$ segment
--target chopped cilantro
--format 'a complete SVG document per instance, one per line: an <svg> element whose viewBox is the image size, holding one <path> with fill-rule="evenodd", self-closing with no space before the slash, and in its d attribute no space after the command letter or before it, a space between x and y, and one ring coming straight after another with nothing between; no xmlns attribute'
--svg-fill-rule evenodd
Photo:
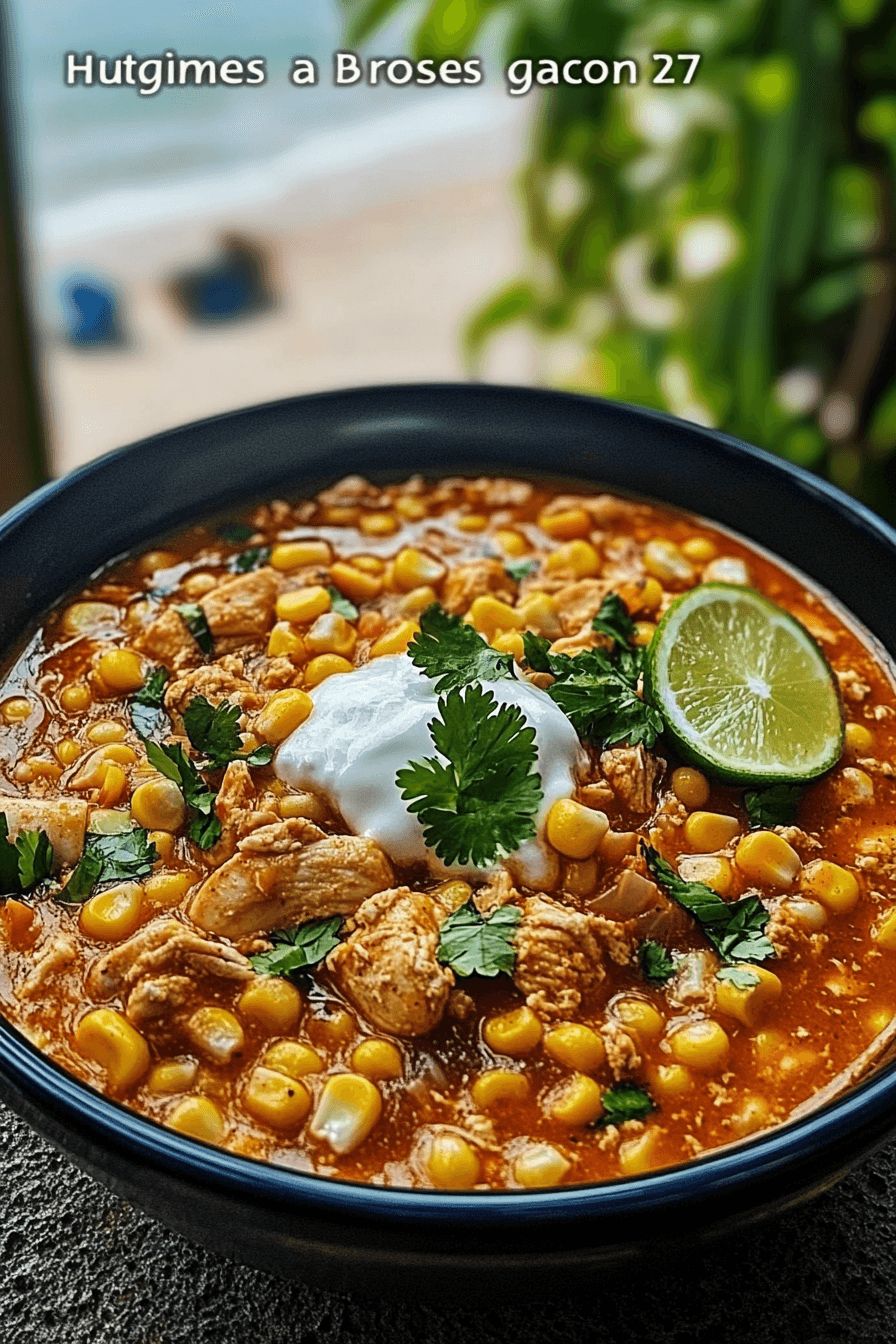
<svg viewBox="0 0 896 1344"><path fill-rule="evenodd" d="M769 914L757 896L750 895L729 903L703 883L686 881L676 874L669 864L653 848L642 842L642 851L652 877L663 886L673 899L695 917L708 941L725 962L762 961L775 955L774 948L764 932Z"/></svg>
<svg viewBox="0 0 896 1344"><path fill-rule="evenodd" d="M447 965L460 976L478 975L489 976L512 972L515 958L513 941L522 913L519 907L512 905L499 906L489 918L484 918L470 899L446 919L441 927L438 949L438 960Z"/></svg>
<svg viewBox="0 0 896 1344"><path fill-rule="evenodd" d="M504 562L504 569L513 580L518 583L538 568L538 562L533 559L522 559L520 560Z"/></svg>
<svg viewBox="0 0 896 1344"><path fill-rule="evenodd" d="M327 586L326 590L331 598L331 610L350 621L359 618L359 609L352 603L334 586Z"/></svg>
<svg viewBox="0 0 896 1344"><path fill-rule="evenodd" d="M654 1103L645 1088L635 1083L621 1082L605 1090L602 1095L603 1113L598 1122L603 1125L619 1125L630 1120L643 1120L654 1108Z"/></svg>
<svg viewBox="0 0 896 1344"><path fill-rule="evenodd" d="M207 759L210 768L223 768L233 760L245 761L250 766L268 765L273 755L273 748L269 746L259 747L250 752L243 752L237 725L242 710L225 699L215 708L204 696L198 695L191 699L183 714L184 726L192 746Z"/></svg>
<svg viewBox="0 0 896 1344"><path fill-rule="evenodd" d="M163 708L165 688L170 675L164 666L157 666L152 669L145 679L142 687L131 697L131 717L135 730L144 737L157 730L161 724L163 717Z"/></svg>
<svg viewBox="0 0 896 1344"><path fill-rule="evenodd" d="M235 573L245 573L267 564L270 558L271 550L270 546L257 546L246 549L230 559L228 567Z"/></svg>
<svg viewBox="0 0 896 1344"><path fill-rule="evenodd" d="M661 714L640 697L637 689L641 668L641 650L617 646L610 652L600 649L586 650L573 656L549 653L549 640L524 632L523 637L525 656L531 670L550 673L555 679L548 692L570 720L582 740L607 746L621 742L652 747L665 726Z"/></svg>
<svg viewBox="0 0 896 1344"><path fill-rule="evenodd" d="M83 903L90 897L100 879L103 869L103 859L86 848L65 885L58 893L58 899L66 903L75 904Z"/></svg>
<svg viewBox="0 0 896 1344"><path fill-rule="evenodd" d="M213 653L213 640L205 614L200 605L195 603L176 605L175 610L184 622L187 628L201 650L207 657Z"/></svg>
<svg viewBox="0 0 896 1344"><path fill-rule="evenodd" d="M661 985L666 983L676 972L675 962L663 945L653 940L643 940L638 947L638 960L642 973L647 980L654 984Z"/></svg>
<svg viewBox="0 0 896 1344"><path fill-rule="evenodd" d="M7 815L0 812L0 896L19 895L29 892L50 875L54 855L53 848L45 832L37 830L20 830L14 842L9 841L9 828Z"/></svg>
<svg viewBox="0 0 896 1344"><path fill-rule="evenodd" d="M516 705L499 705L492 693L475 684L462 691L454 689L438 701L440 717L429 723L430 736L443 759L427 758L398 771L395 779L403 798L410 801L409 810L423 822L425 843L447 864L467 864L485 868L535 834L535 814L543 796L540 776L536 772L535 732Z"/></svg>
<svg viewBox="0 0 896 1344"><path fill-rule="evenodd" d="M257 529L242 521L232 521L221 524L217 530L218 536L227 543L238 544L246 541L254 535Z"/></svg>
<svg viewBox="0 0 896 1344"><path fill-rule="evenodd" d="M760 977L755 971L742 966L729 966L721 969L716 975L716 979L733 984L737 988L743 990L750 989L760 983Z"/></svg>
<svg viewBox="0 0 896 1344"><path fill-rule="evenodd" d="M803 785L777 784L770 787L745 791L744 802L752 828L769 828L779 825L789 825L796 821L797 808L804 791Z"/></svg>
<svg viewBox="0 0 896 1344"><path fill-rule="evenodd" d="M221 836L221 825L214 811L217 794L210 789L188 757L179 743L157 744L143 738L149 761L158 771L179 785L188 805L195 813L188 826L188 836L203 849L211 848Z"/></svg>
<svg viewBox="0 0 896 1344"><path fill-rule="evenodd" d="M491 647L473 627L462 622L460 618L444 611L438 603L433 603L421 614L419 631L409 646L408 652L414 665L435 681L435 690L440 693L480 681L492 681L514 677L512 655L499 653Z"/></svg>
<svg viewBox="0 0 896 1344"><path fill-rule="evenodd" d="M592 626L595 631L608 637L616 643L624 647L631 644L635 635L635 625L623 600L615 593L609 593L605 597L597 614L593 619Z"/></svg>
<svg viewBox="0 0 896 1344"><path fill-rule="evenodd" d="M59 895L60 899L67 903L81 903L88 898L99 883L140 879L149 875L158 856L155 846L150 840L148 831L139 827L110 834L88 832L82 856Z"/></svg>
<svg viewBox="0 0 896 1344"><path fill-rule="evenodd" d="M336 917L316 919L290 929L274 931L268 936L275 946L269 951L257 954L248 959L258 974L273 976L287 976L294 972L309 969L316 965L338 945L342 918Z"/></svg>

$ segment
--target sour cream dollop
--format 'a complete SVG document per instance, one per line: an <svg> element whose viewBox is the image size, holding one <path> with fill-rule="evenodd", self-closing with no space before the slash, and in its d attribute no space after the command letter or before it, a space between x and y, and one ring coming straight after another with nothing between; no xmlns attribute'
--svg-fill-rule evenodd
<svg viewBox="0 0 896 1344"><path fill-rule="evenodd" d="M483 872L472 867L446 867L424 843L421 823L409 810L395 782L396 772L412 761L438 755L427 726L438 714L438 700L433 681L418 670L406 654L377 658L349 674L331 676L311 693L315 706L308 719L282 743L273 762L276 774L292 787L320 792L328 799L354 833L374 839L399 864L425 863L435 876L474 876ZM536 817L537 835L516 851L507 862L518 881L534 888L549 883L557 862L544 839L545 821L553 803L574 793L576 768L582 754L578 736L566 716L546 693L521 678L483 683L500 704L517 705L535 732L538 772L542 781L543 799Z"/></svg>

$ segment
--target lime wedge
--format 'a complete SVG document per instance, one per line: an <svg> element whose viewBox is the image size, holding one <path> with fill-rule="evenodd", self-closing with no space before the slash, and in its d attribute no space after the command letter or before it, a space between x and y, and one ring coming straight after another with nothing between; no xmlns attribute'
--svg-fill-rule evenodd
<svg viewBox="0 0 896 1344"><path fill-rule="evenodd" d="M645 662L644 692L647 699L664 714L669 736L683 758L732 784L809 781L832 768L842 752L843 721L835 679L821 650L799 622L751 588L722 583L706 583L688 591L667 610L652 638Z"/></svg>

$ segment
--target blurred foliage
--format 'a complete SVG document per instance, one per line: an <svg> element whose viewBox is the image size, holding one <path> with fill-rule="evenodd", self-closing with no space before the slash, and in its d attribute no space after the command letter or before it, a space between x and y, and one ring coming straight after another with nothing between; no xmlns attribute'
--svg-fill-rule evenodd
<svg viewBox="0 0 896 1344"><path fill-rule="evenodd" d="M486 25L499 25L505 60L578 57L637 58L640 75L637 85L548 85L526 96L539 99L533 144L520 179L532 256L527 271L489 299L468 326L467 347L475 369L494 335L511 324L525 323L539 337L550 382L665 410L739 435L827 475L892 518L896 515L896 138L896 26L889 0L436 0L416 26L416 55L445 56L474 52ZM344 0L351 43L361 43L408 0ZM675 62L676 86L655 84L655 52L699 52L703 57L691 85L683 85L687 62Z"/></svg>

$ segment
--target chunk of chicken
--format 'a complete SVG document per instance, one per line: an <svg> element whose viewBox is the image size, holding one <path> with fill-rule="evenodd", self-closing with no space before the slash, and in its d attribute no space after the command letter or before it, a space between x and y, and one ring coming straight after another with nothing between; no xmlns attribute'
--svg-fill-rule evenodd
<svg viewBox="0 0 896 1344"><path fill-rule="evenodd" d="M127 991L146 977L171 974L186 975L211 975L224 980L247 980L255 974L248 960L234 948L199 936L177 920L168 918L152 922L99 958L90 968L86 982L88 993L95 999L107 999Z"/></svg>
<svg viewBox="0 0 896 1344"><path fill-rule="evenodd" d="M342 990L374 1028L400 1036L420 1036L432 1030L443 1016L454 981L453 973L437 961L440 926L445 913L431 897L403 887L380 892L364 902L347 925L351 936L330 953L326 964Z"/></svg>
<svg viewBox="0 0 896 1344"><path fill-rule="evenodd" d="M576 911L541 894L526 899L515 939L516 957L513 981L526 997L527 1005L544 1018L572 1017L579 1009L585 996L599 985L605 976L605 957L624 962L630 957L631 943L621 925L602 916Z"/></svg>
<svg viewBox="0 0 896 1344"><path fill-rule="evenodd" d="M3 796L0 800L0 812L6 816L9 839L13 842L21 830L38 830L44 832L53 848L53 866L56 871L63 866L73 866L79 859L84 848L87 819L87 802L68 798L50 799L29 799Z"/></svg>
<svg viewBox="0 0 896 1344"><path fill-rule="evenodd" d="M187 672L170 683L165 694L165 705L170 712L183 713L190 701L196 696L202 696L215 706L226 700L248 712L254 712L263 706L264 697L257 692L244 677L242 660L233 655L227 655L218 661Z"/></svg>
<svg viewBox="0 0 896 1344"><path fill-rule="evenodd" d="M22 999L33 998L44 991L47 980L73 965L78 960L78 950L72 939L65 934L57 934L41 954L29 973L15 991L18 998Z"/></svg>
<svg viewBox="0 0 896 1344"><path fill-rule="evenodd" d="M276 821L276 814L269 810L256 810L257 793L248 767L244 761L232 761L227 765L215 803L215 813L222 826L221 836L213 847L206 852L206 858L214 866L219 866L235 855L238 842L256 828L265 826Z"/></svg>
<svg viewBox="0 0 896 1344"><path fill-rule="evenodd" d="M654 809L656 783L666 765L647 751L642 744L635 747L615 747L602 752L600 758L601 769L619 801L630 811L642 815L650 813Z"/></svg>
<svg viewBox="0 0 896 1344"><path fill-rule="evenodd" d="M126 1010L129 1020L139 1028L145 1029L186 1009L196 998L198 991L195 982L188 977L180 975L163 975L156 977L148 977L138 982L128 996Z"/></svg>
<svg viewBox="0 0 896 1344"><path fill-rule="evenodd" d="M586 622L590 623L599 610L604 598L612 587L608 581L591 578L586 578L560 588L553 596L557 605L564 635L570 636L578 633Z"/></svg>
<svg viewBox="0 0 896 1344"><path fill-rule="evenodd" d="M191 919L206 931L235 939L281 927L292 926L314 918L352 914L366 898L393 885L392 868L380 847L369 838L339 835L319 840L303 848L283 853L257 853L242 850L209 877L193 899L189 911Z"/></svg>
<svg viewBox="0 0 896 1344"><path fill-rule="evenodd" d="M147 625L134 640L134 647L170 669L177 670L196 666L202 659L201 651L182 619L173 606L167 608Z"/></svg>
<svg viewBox="0 0 896 1344"><path fill-rule="evenodd" d="M206 617L210 631L215 638L228 637L250 638L265 635L273 624L274 609L279 587L277 575L271 567L263 567L258 570L228 578L202 597L199 603Z"/></svg>
<svg viewBox="0 0 896 1344"><path fill-rule="evenodd" d="M491 595L511 604L515 597L515 588L504 567L495 559L481 558L455 566L450 569L443 586L442 603L444 609L453 614L464 614L477 597Z"/></svg>
<svg viewBox="0 0 896 1344"><path fill-rule="evenodd" d="M634 921L634 935L639 939L653 938L665 942L675 943L693 933L694 919L681 907L667 897L656 884L633 870L625 870L609 890L596 897L589 903L592 910L612 920L624 922Z"/></svg>

